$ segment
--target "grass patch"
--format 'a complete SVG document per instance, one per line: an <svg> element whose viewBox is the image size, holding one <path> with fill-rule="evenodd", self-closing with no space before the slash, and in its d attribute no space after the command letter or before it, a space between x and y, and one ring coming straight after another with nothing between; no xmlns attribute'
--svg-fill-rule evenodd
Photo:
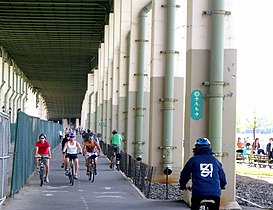
<svg viewBox="0 0 273 210"><path fill-rule="evenodd" d="M273 178L273 169L265 168L259 168L244 166L238 166L237 164L236 169L236 173L241 174L253 175L264 176L272 176Z"/></svg>

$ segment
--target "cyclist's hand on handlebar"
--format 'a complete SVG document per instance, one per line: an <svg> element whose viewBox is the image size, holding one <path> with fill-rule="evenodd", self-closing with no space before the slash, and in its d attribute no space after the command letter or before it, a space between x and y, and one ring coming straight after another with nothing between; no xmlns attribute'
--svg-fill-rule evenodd
<svg viewBox="0 0 273 210"><path fill-rule="evenodd" d="M180 185L179 189L182 190L187 190L186 186L182 186Z"/></svg>
<svg viewBox="0 0 273 210"><path fill-rule="evenodd" d="M185 191L191 191L191 187L189 185L188 187L184 186L180 186L179 189Z"/></svg>

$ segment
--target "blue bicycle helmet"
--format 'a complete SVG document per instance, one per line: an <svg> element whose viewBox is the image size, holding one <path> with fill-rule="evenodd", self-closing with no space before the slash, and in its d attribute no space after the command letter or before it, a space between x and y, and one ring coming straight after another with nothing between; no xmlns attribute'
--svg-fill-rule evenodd
<svg viewBox="0 0 273 210"><path fill-rule="evenodd" d="M210 139L204 138L198 138L195 143L195 147L196 145L197 147L200 146L210 146L211 144L209 140Z"/></svg>
<svg viewBox="0 0 273 210"><path fill-rule="evenodd" d="M70 139L71 138L75 138L75 134L73 132L69 134Z"/></svg>

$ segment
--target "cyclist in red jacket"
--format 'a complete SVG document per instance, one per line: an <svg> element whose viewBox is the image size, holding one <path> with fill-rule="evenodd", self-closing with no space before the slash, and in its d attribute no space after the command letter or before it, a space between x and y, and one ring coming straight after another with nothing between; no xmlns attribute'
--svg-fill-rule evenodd
<svg viewBox="0 0 273 210"><path fill-rule="evenodd" d="M35 144L35 162L37 169L39 168L39 164L38 159L40 157L45 157L49 158L44 160L45 161L46 171L45 182L49 182L49 177L48 179L49 171L49 160L51 157L51 151L50 144L46 139L46 135L42 133L42 134L39 135L39 139Z"/></svg>

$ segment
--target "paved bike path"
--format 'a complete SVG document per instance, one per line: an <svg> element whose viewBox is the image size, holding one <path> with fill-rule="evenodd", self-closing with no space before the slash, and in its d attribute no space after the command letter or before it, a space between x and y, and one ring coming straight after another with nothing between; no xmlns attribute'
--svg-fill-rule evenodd
<svg viewBox="0 0 273 210"><path fill-rule="evenodd" d="M59 145L53 153L51 161L51 168L49 178L51 183L45 183L42 188L39 185L39 177L37 174L33 174L26 185L21 190L21 191L12 198L7 198L0 208L2 210L57 210L61 209L72 210L89 210L93 209L104 210L120 209L129 210L146 210L155 209L159 210L172 209L190 209L183 202L173 201L162 201L152 200L144 198L134 186L126 179L120 171L112 171L109 167L109 160L103 156L98 159L98 166L97 170L98 174L95 178L94 184L87 179L84 163L84 157L80 155L79 158L80 167L79 174L79 179L75 181L74 186L70 186L68 178L64 174L64 169L60 168L61 162L61 149Z"/></svg>

